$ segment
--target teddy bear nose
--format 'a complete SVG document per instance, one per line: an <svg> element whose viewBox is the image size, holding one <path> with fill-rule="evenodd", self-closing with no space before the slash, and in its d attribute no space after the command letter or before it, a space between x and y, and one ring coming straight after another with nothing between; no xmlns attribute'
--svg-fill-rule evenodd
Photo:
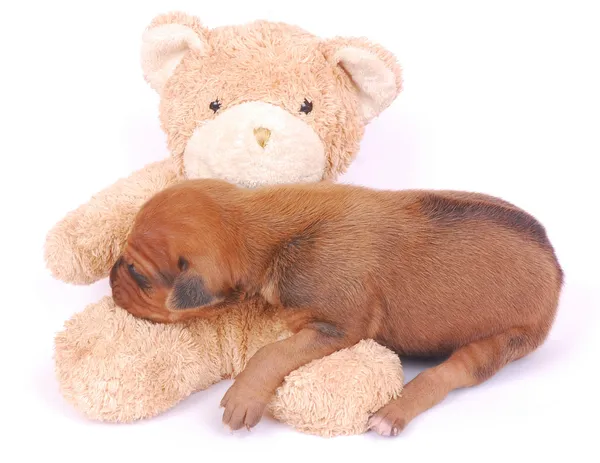
<svg viewBox="0 0 600 463"><path fill-rule="evenodd" d="M254 134L258 144L263 148L266 146L269 140L271 135L271 131L268 129L263 127L259 127L254 129Z"/></svg>

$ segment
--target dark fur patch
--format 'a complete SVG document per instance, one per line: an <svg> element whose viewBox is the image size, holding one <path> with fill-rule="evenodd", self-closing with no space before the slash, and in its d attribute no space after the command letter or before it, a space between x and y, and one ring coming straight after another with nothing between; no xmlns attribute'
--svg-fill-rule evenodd
<svg viewBox="0 0 600 463"><path fill-rule="evenodd" d="M199 276L181 274L175 281L173 288L172 298L173 308L182 310L205 306L211 304L215 299L215 297L207 291L202 280Z"/></svg>
<svg viewBox="0 0 600 463"><path fill-rule="evenodd" d="M549 247L550 245L545 229L536 219L526 212L511 205L507 202L495 200L451 198L435 193L427 193L422 198L420 202L421 211L428 217L439 224L448 225L470 220L488 220L526 235L545 247Z"/></svg>
<svg viewBox="0 0 600 463"><path fill-rule="evenodd" d="M285 307L306 308L311 306L315 298L314 291L311 289L311 285L300 276L297 276L293 278L285 278L280 281L280 302Z"/></svg>
<svg viewBox="0 0 600 463"><path fill-rule="evenodd" d="M487 362L483 364L476 366L473 372L473 377L478 385L479 384L487 380L493 376L498 370L498 366L491 362Z"/></svg>
<svg viewBox="0 0 600 463"><path fill-rule="evenodd" d="M310 258L311 250L314 245L314 238L312 230L306 230L305 232L293 237L282 245L278 251L273 264L273 270L279 285L280 302L286 307L304 308L310 306L313 302L315 298L313 287L310 281L310 276L303 262Z"/></svg>
<svg viewBox="0 0 600 463"><path fill-rule="evenodd" d="M315 330L324 335L329 337L340 338L344 336L344 332L333 324L325 322L315 322L310 325L315 329Z"/></svg>
<svg viewBox="0 0 600 463"><path fill-rule="evenodd" d="M527 336L520 334L516 335L514 335L509 338L507 342L508 346L509 349L513 352L517 352L521 351L523 346L527 345L529 341L529 339Z"/></svg>

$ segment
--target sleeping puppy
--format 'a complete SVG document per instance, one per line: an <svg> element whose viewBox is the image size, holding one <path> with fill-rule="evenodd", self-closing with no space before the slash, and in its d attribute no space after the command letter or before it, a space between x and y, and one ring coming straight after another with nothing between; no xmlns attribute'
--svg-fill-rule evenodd
<svg viewBox="0 0 600 463"><path fill-rule="evenodd" d="M150 199L139 212L123 252L109 276L115 302L134 315L158 322L175 322L218 314L233 299L258 295L279 309L293 334L290 338L263 347L253 356L222 399L224 423L234 429L256 426L273 394L288 374L311 361L370 338L402 355L448 356L444 362L419 374L405 386L401 397L388 403L370 418L369 427L382 435L396 435L416 416L443 400L451 390L473 386L487 380L508 363L527 355L543 343L554 321L564 276L543 226L525 212L503 200L481 194L451 191L382 191L340 184L283 185L248 191L218 180L191 180L165 190Z"/></svg>

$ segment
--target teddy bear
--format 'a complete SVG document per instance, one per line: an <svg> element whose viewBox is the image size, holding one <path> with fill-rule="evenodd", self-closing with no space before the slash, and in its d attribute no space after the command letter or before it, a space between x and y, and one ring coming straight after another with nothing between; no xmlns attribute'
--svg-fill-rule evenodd
<svg viewBox="0 0 600 463"><path fill-rule="evenodd" d="M179 11L156 16L142 34L141 63L145 80L158 93L161 128L165 131L170 157L144 167L92 196L88 202L69 212L48 232L43 256L54 278L73 285L88 285L107 277L125 242L137 211L152 195L184 179L219 178L247 188L282 183L336 181L355 158L366 126L395 100L402 88L401 68L393 54L363 38L320 38L296 26L263 20L209 29L198 18ZM68 320L55 338L55 369L60 390L65 400L91 420L126 423L157 416L191 395L223 379L234 379L258 348L290 335L272 307L256 297L227 306L215 319L165 325L135 318L105 296ZM324 436L356 434L368 431L368 417L402 392L403 372L398 355L370 339L306 365L288 375L266 410L271 416L301 432Z"/></svg>

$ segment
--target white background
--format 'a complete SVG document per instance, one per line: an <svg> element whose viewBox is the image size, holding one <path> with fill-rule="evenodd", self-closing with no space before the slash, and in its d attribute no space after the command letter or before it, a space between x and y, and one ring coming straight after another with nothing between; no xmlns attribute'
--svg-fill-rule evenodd
<svg viewBox="0 0 600 463"><path fill-rule="evenodd" d="M598 242L600 127L600 17L594 1L409 2L257 1L203 1L6 2L0 5L0 133L2 224L2 313L0 400L0 461L50 461L56 457L62 461L228 461L239 458L273 461L347 461L366 460L417 461L436 457L445 461L537 461L553 457L579 462L598 461L598 359L600 256ZM481 191L505 197L535 214L547 228L567 276L558 320L546 344L535 354L509 366L484 385L452 394L445 402L418 418L397 439L383 439L371 434L329 440L300 434L283 425L264 420L253 432L230 435L222 429L219 402L229 383L224 382L196 395L162 417L132 425L109 425L89 422L61 400L53 373L53 335L71 315L109 292L105 280L89 287L73 287L51 280L43 266L42 247L45 234L56 221L95 192L149 162L167 155L157 113L157 97L143 80L138 60L141 32L156 14L178 8L199 16L208 27L261 19L284 20L325 37L340 35L367 36L395 52L404 67L405 90L391 108L369 126L359 157L343 180L383 188L451 188ZM405 363L408 379L425 365Z"/></svg>

